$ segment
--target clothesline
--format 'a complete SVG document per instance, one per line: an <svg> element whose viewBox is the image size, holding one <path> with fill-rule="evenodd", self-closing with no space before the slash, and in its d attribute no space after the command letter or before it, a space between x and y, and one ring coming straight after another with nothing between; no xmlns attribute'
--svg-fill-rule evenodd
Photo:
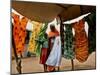
<svg viewBox="0 0 100 75"><path fill-rule="evenodd" d="M72 20L66 21L62 23L64 24L71 24L77 22L85 17L86 17L92 13L88 13L86 14L85 14Z"/></svg>
<svg viewBox="0 0 100 75"><path fill-rule="evenodd" d="M81 16L71 20L63 22L63 24L71 24L77 22L85 17L86 17L92 13L88 13L86 14L85 14ZM29 20L26 26L26 30L31 31L33 30L33 23L32 25L31 20ZM57 22L56 17L52 22L48 23L48 26L50 25L49 24L53 24L56 25L57 29L59 30L58 26L59 28L59 25L57 25L56 24L56 20ZM20 15L20 18L24 16L20 14L13 9L12 8L12 12L16 13L16 14ZM88 34L87 29L88 28L86 24L85 25L85 30ZM48 31L46 32L50 31L48 27L48 29ZM13 24L13 21L12 22Z"/></svg>
<svg viewBox="0 0 100 75"><path fill-rule="evenodd" d="M63 24L69 24L77 22L87 16L91 14L92 13L88 13L86 14L85 14L74 19L67 21L63 22ZM16 13L16 14L20 15L20 19L21 18L24 16L20 14L13 9L12 8L12 12ZM54 21L50 22L51 23ZM54 20L55 20L55 19L54 18Z"/></svg>

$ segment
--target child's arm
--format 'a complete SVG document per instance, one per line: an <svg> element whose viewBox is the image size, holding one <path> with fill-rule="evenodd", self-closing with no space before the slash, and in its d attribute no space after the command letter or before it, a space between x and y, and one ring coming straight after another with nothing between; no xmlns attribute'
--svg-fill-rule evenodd
<svg viewBox="0 0 100 75"><path fill-rule="evenodd" d="M41 44L43 44L43 41L41 40L36 39L35 41Z"/></svg>

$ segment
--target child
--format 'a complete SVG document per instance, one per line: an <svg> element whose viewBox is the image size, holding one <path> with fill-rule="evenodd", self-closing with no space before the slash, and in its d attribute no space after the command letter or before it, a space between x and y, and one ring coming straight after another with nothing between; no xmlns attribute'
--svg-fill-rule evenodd
<svg viewBox="0 0 100 75"><path fill-rule="evenodd" d="M47 34L45 32L44 37L42 40L44 40L42 42L42 46L40 58L40 64L43 64L44 66L44 70L46 73L47 67L46 63L45 65L48 55L47 53L48 49L48 41Z"/></svg>

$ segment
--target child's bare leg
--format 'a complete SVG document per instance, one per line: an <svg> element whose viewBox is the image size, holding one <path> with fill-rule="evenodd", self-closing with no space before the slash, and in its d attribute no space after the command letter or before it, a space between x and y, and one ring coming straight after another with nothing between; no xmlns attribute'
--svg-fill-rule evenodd
<svg viewBox="0 0 100 75"><path fill-rule="evenodd" d="M44 69L44 73L45 71L45 65L43 65Z"/></svg>
<svg viewBox="0 0 100 75"><path fill-rule="evenodd" d="M47 73L47 65L45 63L45 70Z"/></svg>
<svg viewBox="0 0 100 75"><path fill-rule="evenodd" d="M44 63L44 72L48 71L47 70L47 67Z"/></svg>

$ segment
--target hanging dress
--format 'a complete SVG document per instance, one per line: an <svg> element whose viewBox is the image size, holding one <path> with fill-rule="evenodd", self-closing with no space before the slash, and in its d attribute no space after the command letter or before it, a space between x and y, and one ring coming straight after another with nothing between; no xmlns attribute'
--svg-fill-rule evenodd
<svg viewBox="0 0 100 75"><path fill-rule="evenodd" d="M17 54L22 54L24 50L25 43L26 33L26 27L28 20L27 18L23 17L22 17L20 21L20 16L15 14L13 15L14 23L13 34L15 46L16 48L15 47Z"/></svg>
<svg viewBox="0 0 100 75"><path fill-rule="evenodd" d="M72 28L71 24L69 24L65 25L64 39L65 40L64 43L64 52L63 56L67 59L74 59L74 52L73 47L74 49L73 44L73 37Z"/></svg>
<svg viewBox="0 0 100 75"><path fill-rule="evenodd" d="M89 16L85 17L85 19L87 22L89 27L88 31L88 35L89 47L89 53L91 53L96 50L96 13L91 13Z"/></svg>
<svg viewBox="0 0 100 75"><path fill-rule="evenodd" d="M36 55L39 56L40 56L41 52L42 45L42 41L44 41L44 39L43 39L46 33L46 30L48 26L48 23L44 23L46 24L42 24L42 26L38 35L37 39L35 40L37 40L36 45L37 43L36 50Z"/></svg>
<svg viewBox="0 0 100 75"><path fill-rule="evenodd" d="M37 54L36 53L36 41L35 41L38 37L38 35L42 26L42 23L37 22L33 21L32 22L33 26L33 30L31 34L28 47L28 51L31 53Z"/></svg>
<svg viewBox="0 0 100 75"><path fill-rule="evenodd" d="M84 27L84 22L85 24L84 20L80 20L80 21L74 24L73 27L75 31L75 37L74 35L75 41L74 40L75 44L75 53L76 59L80 62L85 62L87 60L88 56L88 39L86 35L86 33Z"/></svg>

